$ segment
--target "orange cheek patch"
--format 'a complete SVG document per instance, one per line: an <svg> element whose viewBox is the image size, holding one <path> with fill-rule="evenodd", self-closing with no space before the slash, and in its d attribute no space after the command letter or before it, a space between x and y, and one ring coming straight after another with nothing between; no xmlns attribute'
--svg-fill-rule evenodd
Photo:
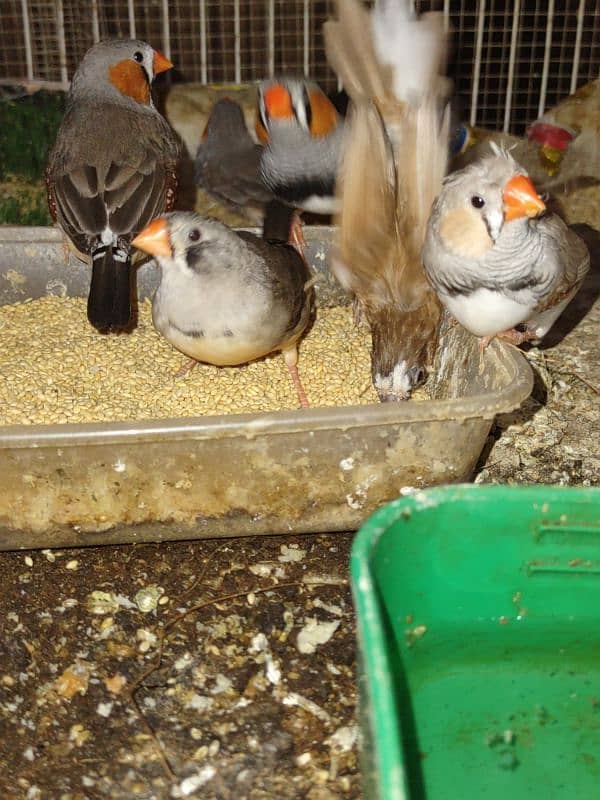
<svg viewBox="0 0 600 800"><path fill-rule="evenodd" d="M469 258L480 258L493 246L493 242L488 233L485 224L479 215L466 208L457 208L447 212L440 224L440 236L444 244L448 249L461 256Z"/></svg>
<svg viewBox="0 0 600 800"><path fill-rule="evenodd" d="M336 109L326 96L320 92L312 92L309 99L312 113L310 129L313 136L321 137L330 134L338 124L338 117Z"/></svg>
<svg viewBox="0 0 600 800"><path fill-rule="evenodd" d="M293 116L293 112L290 95L287 89L279 84L275 84L264 91L264 102L268 115L277 118L288 118Z"/></svg>
<svg viewBox="0 0 600 800"><path fill-rule="evenodd" d="M118 91L140 103L146 105L150 103L150 88L141 66L128 59L121 61L109 68L108 73L109 81Z"/></svg>

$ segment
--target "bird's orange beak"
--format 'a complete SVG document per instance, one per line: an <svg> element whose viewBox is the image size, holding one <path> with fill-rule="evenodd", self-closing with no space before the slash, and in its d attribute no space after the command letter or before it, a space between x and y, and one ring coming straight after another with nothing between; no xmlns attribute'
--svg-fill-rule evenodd
<svg viewBox="0 0 600 800"><path fill-rule="evenodd" d="M174 66L172 62L168 59L159 51L154 51L153 66L154 75L157 75L172 68Z"/></svg>
<svg viewBox="0 0 600 800"><path fill-rule="evenodd" d="M169 239L169 234L166 221L162 218L158 218L153 221L133 239L132 244L139 249L153 256L159 256L172 257L172 250Z"/></svg>
<svg viewBox="0 0 600 800"><path fill-rule="evenodd" d="M534 217L540 214L546 207L544 203L537 193L531 180L524 175L516 175L508 181L504 188L503 195L505 220L508 221L523 217Z"/></svg>

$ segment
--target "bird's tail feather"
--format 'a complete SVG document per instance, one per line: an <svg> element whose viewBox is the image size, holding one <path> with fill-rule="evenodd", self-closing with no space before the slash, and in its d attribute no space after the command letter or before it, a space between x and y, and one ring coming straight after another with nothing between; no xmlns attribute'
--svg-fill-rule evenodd
<svg viewBox="0 0 600 800"><path fill-rule="evenodd" d="M361 103L352 108L347 123L348 132L345 141L342 172L339 177L340 209L338 217L338 251L341 258L334 258L333 269L343 287L365 300L369 297L373 304L383 303L395 292L388 282L392 275L373 267L387 262L391 256L390 247L392 241L389 232L395 225L396 212L395 173L390 153L389 141L386 137L379 113L373 104Z"/></svg>
<svg viewBox="0 0 600 800"><path fill-rule="evenodd" d="M433 202L440 191L447 168L449 125L449 106L442 112L437 98L433 95L428 95L415 107L407 106L405 115L404 128L407 141L409 157L399 159L397 166L397 199L398 215L404 240L409 241L411 250L417 260L424 242L427 224Z"/></svg>
<svg viewBox="0 0 600 800"><path fill-rule="evenodd" d="M358 103L384 97L391 75L381 64L377 57L371 32L371 19L368 10L358 2L345 3L337 1L338 19L325 22L323 28L327 60L337 75L347 93L354 103Z"/></svg>
<svg viewBox="0 0 600 800"><path fill-rule="evenodd" d="M88 299L87 312L90 323L100 331L104 331L127 328L131 320L132 306L131 271L129 255L119 247L107 245L95 249L92 254L92 275Z"/></svg>
<svg viewBox="0 0 600 800"><path fill-rule="evenodd" d="M448 128L448 113L441 113L446 85L440 71L445 62L446 40L441 15L425 15L417 20L410 8L409 0L381 0L371 13L357 0L337 0L338 18L324 24L327 57L353 101L355 111L350 119L338 185L341 209L336 273L344 285L368 303L375 305L392 302L404 310L415 308L428 288L420 257L431 205L440 188L446 169ZM415 64L404 78L397 75L400 61L404 67L406 59L396 52L408 49ZM381 257L386 247L389 251L387 258Z"/></svg>

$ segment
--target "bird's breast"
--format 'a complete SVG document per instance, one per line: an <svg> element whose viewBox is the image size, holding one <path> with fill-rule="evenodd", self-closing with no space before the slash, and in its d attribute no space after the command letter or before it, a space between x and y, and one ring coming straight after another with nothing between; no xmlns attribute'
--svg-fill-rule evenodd
<svg viewBox="0 0 600 800"><path fill-rule="evenodd" d="M227 329L221 332L202 331L198 328L191 331L182 330L172 321L167 321L166 325L161 332L174 347L186 355L198 361L219 366L234 366L243 364L269 354L273 350L272 343L259 336L249 337L245 334Z"/></svg>
<svg viewBox="0 0 600 800"><path fill-rule="evenodd" d="M467 294L441 295L440 299L457 321L465 328L476 336L491 336L509 329L528 320L534 309L532 305L520 303L498 291L483 288L479 288Z"/></svg>
<svg viewBox="0 0 600 800"><path fill-rule="evenodd" d="M211 282L195 281L190 285L161 284L153 302L153 319L155 327L174 347L194 359L220 366L241 364L261 357L276 349L285 323L267 295L261 291L260 287L243 284L232 286L219 281L215 285Z"/></svg>

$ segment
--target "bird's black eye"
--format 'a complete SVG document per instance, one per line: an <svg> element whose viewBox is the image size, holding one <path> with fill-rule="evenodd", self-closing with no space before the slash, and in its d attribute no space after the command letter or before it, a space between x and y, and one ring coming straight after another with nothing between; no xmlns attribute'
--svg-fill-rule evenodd
<svg viewBox="0 0 600 800"><path fill-rule="evenodd" d="M200 240L201 236L199 229L195 228L188 233L188 237L189 241L196 242Z"/></svg>
<svg viewBox="0 0 600 800"><path fill-rule="evenodd" d="M471 203L473 207L477 209L481 209L485 204L485 200L479 195L473 195L471 198Z"/></svg>
<svg viewBox="0 0 600 800"><path fill-rule="evenodd" d="M133 56L133 59L138 63L142 63L144 59L143 53L140 51L136 51Z"/></svg>

